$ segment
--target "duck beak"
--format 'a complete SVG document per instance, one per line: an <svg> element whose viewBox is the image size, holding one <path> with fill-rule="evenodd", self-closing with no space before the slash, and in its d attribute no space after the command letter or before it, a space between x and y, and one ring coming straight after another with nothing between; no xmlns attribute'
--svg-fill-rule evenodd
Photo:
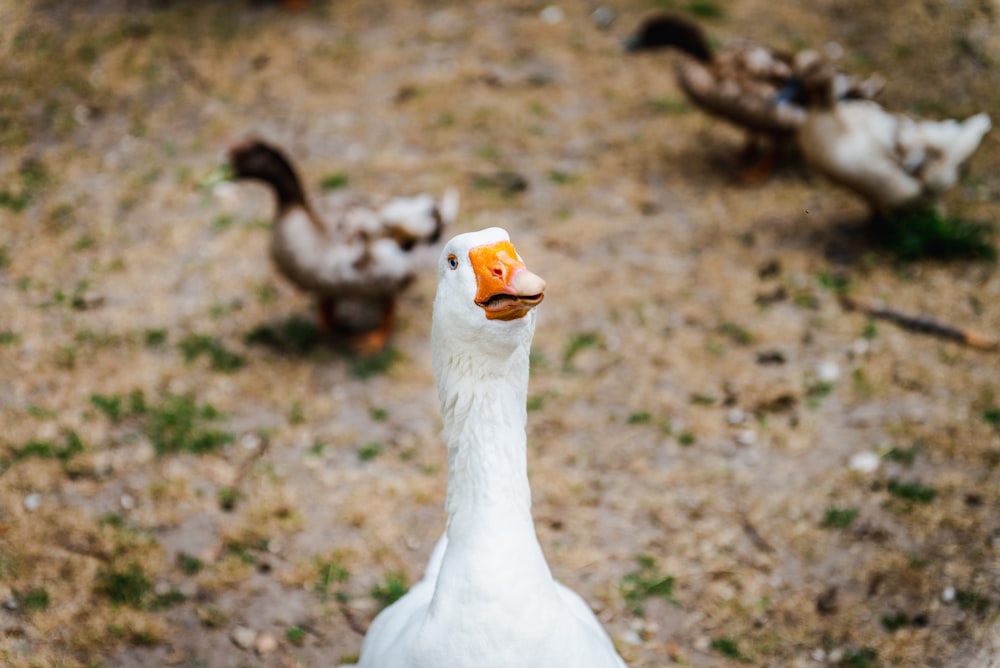
<svg viewBox="0 0 1000 668"><path fill-rule="evenodd" d="M470 260L475 272L477 283L477 292L475 301L485 312L487 319L512 320L522 318L543 300L546 283L542 278L527 270L510 241L502 241L494 244L475 247L469 251Z"/></svg>

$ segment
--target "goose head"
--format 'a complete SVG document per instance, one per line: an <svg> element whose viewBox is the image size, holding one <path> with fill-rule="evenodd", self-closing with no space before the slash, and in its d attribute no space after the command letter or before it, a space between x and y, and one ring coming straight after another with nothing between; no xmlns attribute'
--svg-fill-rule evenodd
<svg viewBox="0 0 1000 668"><path fill-rule="evenodd" d="M530 345L535 319L534 308L544 299L545 281L527 268L510 241L508 233L500 228L490 228L455 236L444 246L438 264L438 286L434 304L433 329L436 357L445 348L453 352L465 348L474 348L479 354L493 352L506 358L519 346Z"/></svg>

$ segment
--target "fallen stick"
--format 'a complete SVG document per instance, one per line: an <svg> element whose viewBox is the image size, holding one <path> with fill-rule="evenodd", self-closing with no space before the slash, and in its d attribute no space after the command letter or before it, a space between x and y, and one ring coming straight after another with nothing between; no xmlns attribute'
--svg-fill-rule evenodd
<svg viewBox="0 0 1000 668"><path fill-rule="evenodd" d="M971 329L955 327L941 323L927 316L914 316L898 312L874 300L844 295L841 300L845 308L862 312L872 317L890 321L907 330L924 333L959 342L972 347L984 350L991 350L996 349L1000 341L996 338Z"/></svg>

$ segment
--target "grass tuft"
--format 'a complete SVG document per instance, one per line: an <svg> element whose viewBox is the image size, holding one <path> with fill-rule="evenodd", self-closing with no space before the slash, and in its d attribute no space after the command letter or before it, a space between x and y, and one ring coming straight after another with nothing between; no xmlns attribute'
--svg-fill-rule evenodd
<svg viewBox="0 0 1000 668"><path fill-rule="evenodd" d="M598 334L594 332L586 332L573 335L567 343L564 350L562 367L564 371L573 371L573 361L576 355L584 349L598 346L600 342Z"/></svg>
<svg viewBox="0 0 1000 668"><path fill-rule="evenodd" d="M882 245L903 261L914 261L922 259L975 259L993 261L997 260L997 251L992 242L995 231L991 224L946 217L932 207L923 207L900 213L894 219L882 222L877 239Z"/></svg>
<svg viewBox="0 0 1000 668"><path fill-rule="evenodd" d="M125 605L135 608L142 608L153 586L138 564L133 563L123 570L103 570L98 573L95 591L117 605Z"/></svg>
<svg viewBox="0 0 1000 668"><path fill-rule="evenodd" d="M402 353L392 345L388 345L382 350L372 355L352 358L351 372L354 377L363 380L370 378L377 375L388 373L394 363L402 359Z"/></svg>
<svg viewBox="0 0 1000 668"><path fill-rule="evenodd" d="M209 357L212 369L224 372L233 372L243 367L247 360L241 355L227 350L216 338L204 335L193 334L184 338L179 344L183 357L189 364L205 354Z"/></svg>
<svg viewBox="0 0 1000 668"><path fill-rule="evenodd" d="M752 660L741 652L735 639L728 637L713 639L710 643L710 647L724 656L742 663L748 663Z"/></svg>
<svg viewBox="0 0 1000 668"><path fill-rule="evenodd" d="M292 317L276 325L259 325L246 334L244 340L247 344L260 345L269 347L278 352L290 354L306 354L314 350L320 345L322 338L317 326L310 320L299 317Z"/></svg>
<svg viewBox="0 0 1000 668"><path fill-rule="evenodd" d="M936 497L936 491L933 487L926 486L918 482L902 482L895 480L890 480L887 487L890 494L904 500L924 504L928 504Z"/></svg>
<svg viewBox="0 0 1000 668"><path fill-rule="evenodd" d="M826 509L823 521L821 523L822 528L842 530L846 529L854 522L859 512L857 508L844 508L830 507Z"/></svg>
<svg viewBox="0 0 1000 668"><path fill-rule="evenodd" d="M674 604L678 604L673 595L675 577L661 574L654 559L647 555L641 555L636 558L639 569L622 577L619 584L619 589L626 603L633 614L639 616L643 616L645 612L644 607L646 600L652 597L662 597Z"/></svg>
<svg viewBox="0 0 1000 668"><path fill-rule="evenodd" d="M379 610L386 608L404 595L408 590L407 578L405 573L401 571L392 571L386 574L382 582L374 584L370 592L371 596L379 603Z"/></svg>

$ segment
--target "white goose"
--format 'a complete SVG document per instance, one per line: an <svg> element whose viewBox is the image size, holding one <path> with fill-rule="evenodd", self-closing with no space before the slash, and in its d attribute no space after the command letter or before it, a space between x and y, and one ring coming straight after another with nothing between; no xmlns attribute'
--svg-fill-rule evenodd
<svg viewBox="0 0 1000 668"><path fill-rule="evenodd" d="M448 242L440 257L432 326L432 354L448 449L447 529L432 555L424 578L404 596L376 617L363 643L358 668L626 668L611 641L586 603L576 594L554 580L538 543L530 510L531 502L526 460L526 404L530 347L535 325L534 307L542 301L546 282L526 269L503 229L493 228L457 236Z"/></svg>

